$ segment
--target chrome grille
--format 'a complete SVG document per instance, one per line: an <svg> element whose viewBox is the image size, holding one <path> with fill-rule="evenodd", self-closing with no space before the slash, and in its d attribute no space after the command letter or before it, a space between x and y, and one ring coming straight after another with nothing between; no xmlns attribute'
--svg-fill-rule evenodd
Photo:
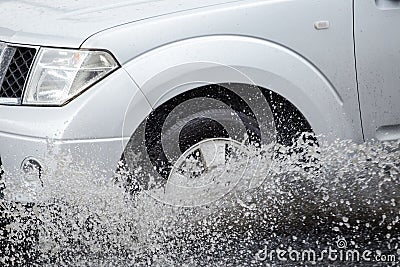
<svg viewBox="0 0 400 267"><path fill-rule="evenodd" d="M0 104L17 104L21 103L21 99L23 92L24 87L28 77L29 71L31 67L36 53L36 49L31 47L17 46L12 45L0 44L0 91Z"/></svg>

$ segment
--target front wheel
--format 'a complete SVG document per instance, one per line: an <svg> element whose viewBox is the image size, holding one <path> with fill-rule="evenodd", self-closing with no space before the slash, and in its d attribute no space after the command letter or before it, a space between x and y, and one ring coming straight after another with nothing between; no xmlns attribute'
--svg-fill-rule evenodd
<svg viewBox="0 0 400 267"><path fill-rule="evenodd" d="M255 150L273 146L283 135L277 131L281 128L276 122L284 121L278 119L272 110L281 108L281 105L271 105L267 95L259 88L254 86L234 85L213 85L190 91L170 100L159 107L141 124L132 137L124 152L123 157L125 177L124 186L130 191L144 190L148 192L159 192L156 198L170 198L174 196L186 206L191 206L205 203L209 200L216 199L211 195L219 196L233 189L237 183L238 178L243 178L247 174L232 175L232 169L248 170L253 174L255 166L247 162ZM209 189L221 189L221 193ZM178 203L168 199L168 203ZM230 186L222 187L217 186L221 184Z"/></svg>

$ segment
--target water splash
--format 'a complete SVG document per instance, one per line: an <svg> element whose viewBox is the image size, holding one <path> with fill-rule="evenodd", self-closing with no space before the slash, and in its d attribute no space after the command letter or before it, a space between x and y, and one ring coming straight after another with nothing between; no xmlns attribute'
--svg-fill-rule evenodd
<svg viewBox="0 0 400 267"><path fill-rule="evenodd" d="M335 247L338 240L345 240L349 248L362 248L400 256L399 206L400 196L400 142L355 144L349 141L338 141L331 144L322 144L316 149L299 140L293 147L278 147L272 164L268 151L255 151L250 162L257 162L257 173L252 167L247 175L262 181L261 185L243 190L234 190L220 199L204 206L189 208L168 205L158 201L146 192L131 194L111 180L95 179L90 174L82 172L78 164L72 164L65 159L53 159L65 166L64 170L44 192L50 200L40 206L25 206L1 202L2 233L0 259L1 265L20 265L25 264L70 266L85 265L138 266L215 265L219 266L247 264L257 266L265 264L255 257L259 249L277 247L295 249L307 248L322 249L331 245ZM246 181L246 175L240 170L241 180ZM275 261L271 265L279 265L283 262Z"/></svg>

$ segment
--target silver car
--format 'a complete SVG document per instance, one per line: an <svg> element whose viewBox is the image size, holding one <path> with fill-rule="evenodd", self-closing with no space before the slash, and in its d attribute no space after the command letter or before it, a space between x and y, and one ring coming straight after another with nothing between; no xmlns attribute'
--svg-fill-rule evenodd
<svg viewBox="0 0 400 267"><path fill-rule="evenodd" d="M51 0L33 0L25 1L3 0L0 4L0 158L4 173L6 198L15 201L35 201L40 191L56 174L60 167L57 160L66 158L80 166L82 172L88 171L106 177L114 177L116 170L133 172L138 168L153 172L162 180L179 180L179 173L174 169L196 151L208 168L223 163L226 152L246 142L259 146L276 142L288 145L303 132L314 132L319 142L345 138L359 142L372 139L385 141L400 139L400 36L396 27L400 22L400 2L391 0L292 0L135 0L115 2L103 0L71 1ZM149 187L149 181L140 181L142 186Z"/></svg>

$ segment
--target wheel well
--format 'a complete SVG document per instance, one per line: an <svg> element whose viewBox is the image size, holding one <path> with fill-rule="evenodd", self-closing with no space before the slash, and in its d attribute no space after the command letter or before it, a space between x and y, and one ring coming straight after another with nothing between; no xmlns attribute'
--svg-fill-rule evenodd
<svg viewBox="0 0 400 267"><path fill-rule="evenodd" d="M184 102L197 97L202 96L206 93L206 97L224 100L230 103L230 107L238 113L241 120L251 127L253 132L257 132L257 128L260 129L257 119L253 112L243 99L228 89L224 90L224 85L214 84L193 89L177 96L164 103L155 109L141 125L133 135L125 150L132 147L135 149L138 147L144 148L143 152L147 154L148 158L153 166L153 170L159 173L165 183L172 166L164 154L163 147L161 141L161 129L170 112L174 110L177 106ZM262 95L266 100L272 113L273 118L277 135L275 140L280 144L286 146L290 146L295 143L303 132L313 133L312 128L306 119L298 109L289 101L282 96L270 90L263 88L257 87L255 88L261 90ZM122 164L117 168L117 173L125 173L125 168L130 169L126 163L126 150L121 157ZM133 183L135 179L129 176L126 182L128 184L131 192L137 190L137 184ZM255 86L244 84L234 84L245 90L244 86ZM215 124L211 127L221 128ZM141 143L137 146L135 141ZM134 164L139 163L133 159ZM179 133L179 140L182 138ZM316 143L316 139L311 140ZM136 140L131 144L131 140ZM228 86L234 86L232 83ZM202 126L207 125L205 122Z"/></svg>
<svg viewBox="0 0 400 267"><path fill-rule="evenodd" d="M313 129L307 120L304 116L292 103L282 96L272 91L267 89L261 88L261 89L269 104L274 117L275 123L277 130L278 134L277 138L278 143L285 145L292 145L295 140L304 132L313 133Z"/></svg>
<svg viewBox="0 0 400 267"><path fill-rule="evenodd" d="M273 114L274 119L277 132L277 142L283 145L290 145L304 132L312 133L313 131L311 126L301 112L288 100L274 91L264 88L258 86L268 103ZM222 99L227 97L223 85L214 84L196 88L181 94L167 101L155 109L149 117L146 132L154 133L152 127L158 127L162 124L169 112L181 103L189 99L197 97L199 91L206 90L208 91L207 96ZM236 110L245 108L245 113L252 114L251 110L246 110L249 108L242 99L238 98L230 101L235 105ZM155 136L151 135L146 135L146 145L150 145L151 142L160 137L161 136ZM253 86L255 85L241 84L235 84L239 86ZM227 96L231 98L233 96ZM233 86L233 84L228 85Z"/></svg>

